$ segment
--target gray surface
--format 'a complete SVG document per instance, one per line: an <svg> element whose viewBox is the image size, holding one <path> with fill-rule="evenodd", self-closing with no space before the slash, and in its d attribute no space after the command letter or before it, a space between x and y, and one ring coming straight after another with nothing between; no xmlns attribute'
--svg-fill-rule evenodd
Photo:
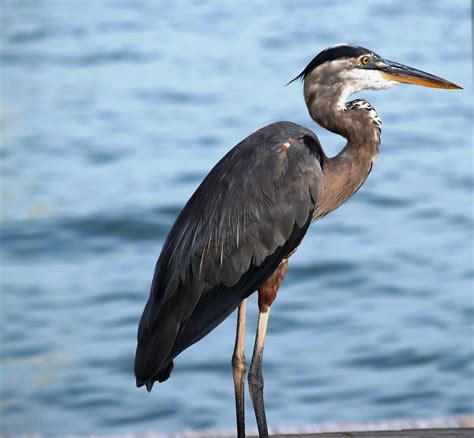
<svg viewBox="0 0 474 438"><path fill-rule="evenodd" d="M295 438L299 437L304 438L373 438L381 437L386 438L457 438L472 438L474 435L474 429L429 429L427 430L406 430L394 431L346 432L340 433L336 432L332 433L303 434L289 435L273 435L274 438Z"/></svg>
<svg viewBox="0 0 474 438"><path fill-rule="evenodd" d="M201 179L226 151L254 130L276 120L290 120L315 129L329 154L336 154L343 140L314 126L306 113L299 84L283 87L322 48L343 40L369 47L383 56L440 75L465 87L464 93L407 86L361 94L375 106L383 121L381 156L363 189L345 206L313 227L291 262L290 272L272 312L265 354L266 401L269 426L299 426L324 422L429 417L466 414L473 411L472 280L472 110L470 2L417 1L413 2L378 1L350 2L268 2L240 4L204 3L203 7L176 2L63 2L41 1L3 2L1 27L2 139L0 166L2 199L1 284L1 426L5 432L80 433L116 433L234 427L233 391L230 365L235 319L231 317L201 342L178 357L172 379L151 395L134 387L132 365L138 319L147 296L155 262L170 225ZM248 343L253 336L257 306L250 304ZM249 410L248 427L255 426Z"/></svg>

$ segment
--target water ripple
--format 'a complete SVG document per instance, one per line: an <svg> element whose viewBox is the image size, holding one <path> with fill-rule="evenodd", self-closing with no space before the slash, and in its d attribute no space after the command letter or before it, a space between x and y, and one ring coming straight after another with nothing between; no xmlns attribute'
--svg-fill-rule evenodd
<svg viewBox="0 0 474 438"><path fill-rule="evenodd" d="M362 355L346 362L346 366L355 367L360 367L378 370L395 368L419 366L430 364L438 360L444 356L441 352L428 354L428 353L423 354L423 353L408 349L404 349L381 355L383 354L374 354L374 352L367 356Z"/></svg>
<svg viewBox="0 0 474 438"><path fill-rule="evenodd" d="M168 406L166 407L156 406L145 411L140 413L128 414L123 414L111 416L105 416L100 422L101 425L107 428L107 427L114 426L114 427L135 424L139 424L148 423L152 421L156 421L160 419L174 414L179 406Z"/></svg>
<svg viewBox="0 0 474 438"><path fill-rule="evenodd" d="M4 222L2 227L1 240L4 250L13 255L31 258L39 255L56 257L57 253L74 253L90 251L92 247L95 251L105 251L116 245L115 240L130 241L153 241L166 235L169 229L169 223L161 218L161 212L167 218L173 210L168 208L151 215L151 212L137 212L122 214L115 212L99 213L84 217L59 217L9 222Z"/></svg>
<svg viewBox="0 0 474 438"><path fill-rule="evenodd" d="M141 64L154 61L160 55L157 53L144 54L131 50L117 50L113 51L91 53L78 56L73 56L62 54L55 54L31 52L18 53L12 52L4 52L0 54L0 62L10 65L15 65L29 67L42 67L54 65L68 67L95 67L103 65L113 65L122 63Z"/></svg>

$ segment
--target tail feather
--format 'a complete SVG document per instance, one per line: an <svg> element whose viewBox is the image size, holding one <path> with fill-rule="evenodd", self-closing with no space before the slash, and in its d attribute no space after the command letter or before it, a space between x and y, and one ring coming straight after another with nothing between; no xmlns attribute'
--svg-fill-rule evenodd
<svg viewBox="0 0 474 438"><path fill-rule="evenodd" d="M179 328L179 324L173 318L169 318L160 328L160 330L151 334L143 344L138 343L135 359L135 366L134 368L136 379L137 388L145 385L149 393L151 391L154 381L158 380L161 382L165 380L169 377L173 366L172 362L168 362L168 355L172 348Z"/></svg>

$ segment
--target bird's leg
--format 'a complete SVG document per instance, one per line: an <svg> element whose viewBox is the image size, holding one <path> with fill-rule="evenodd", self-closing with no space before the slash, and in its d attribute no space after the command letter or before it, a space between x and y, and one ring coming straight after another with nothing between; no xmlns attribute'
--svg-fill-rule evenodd
<svg viewBox="0 0 474 438"><path fill-rule="evenodd" d="M245 438L245 415L244 411L245 405L245 393L244 395L245 374L247 370L247 364L244 349L245 328L246 312L246 307L247 299L244 299L239 306L238 310L236 336L235 344L232 359L233 376L235 393L237 425L237 432L238 438Z"/></svg>
<svg viewBox="0 0 474 438"><path fill-rule="evenodd" d="M269 309L265 312L259 312L257 332L250 370L248 375L250 396L251 396L256 418L259 435L261 437L268 437L268 432L265 413L263 395L263 389L264 385L262 367L264 342L265 338L269 313Z"/></svg>
<svg viewBox="0 0 474 438"><path fill-rule="evenodd" d="M259 295L258 299L259 309L259 313L257 331L251 364L248 376L250 394L255 412L258 430L260 437L268 437L268 432L265 413L263 395L263 390L264 384L262 367L263 359L263 353L270 307L276 297L279 288L283 280L287 270L287 259L284 259L272 275L262 286L258 291Z"/></svg>

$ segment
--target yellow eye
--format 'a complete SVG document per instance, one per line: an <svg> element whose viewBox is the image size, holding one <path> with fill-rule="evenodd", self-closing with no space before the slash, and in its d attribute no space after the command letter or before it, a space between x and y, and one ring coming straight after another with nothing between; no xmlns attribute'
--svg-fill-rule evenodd
<svg viewBox="0 0 474 438"><path fill-rule="evenodd" d="M370 60L368 56L363 56L361 59L361 62L363 65L367 65L368 64Z"/></svg>

